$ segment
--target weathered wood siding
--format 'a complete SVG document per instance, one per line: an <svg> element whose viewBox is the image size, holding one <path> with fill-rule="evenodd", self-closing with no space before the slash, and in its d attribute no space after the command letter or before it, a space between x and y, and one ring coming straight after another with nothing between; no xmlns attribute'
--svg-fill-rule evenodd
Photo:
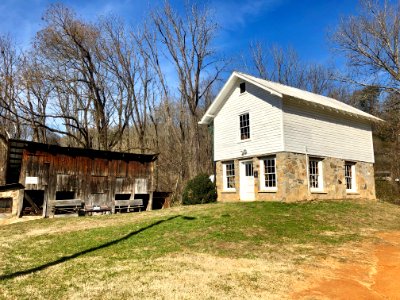
<svg viewBox="0 0 400 300"><path fill-rule="evenodd" d="M56 200L56 191L71 191L75 192L74 198L81 199L88 205L103 205L114 206L115 194L124 193L135 194L136 182L139 179L147 183L147 187L151 187L151 182L152 178L151 169L152 162L145 162L78 156L60 154L48 153L44 151L39 151L31 152L24 149L22 161L22 169L20 178L20 182L26 186L26 190L45 190L45 199L50 200ZM38 184L27 184L26 177L38 177ZM141 192L150 193L149 188L144 192L142 188Z"/></svg>
<svg viewBox="0 0 400 300"><path fill-rule="evenodd" d="M252 156L281 151L283 151L282 120L282 116L281 99L249 83L246 83L246 92L241 95L239 87L240 81L238 81L236 86L231 93L214 120L214 161L237 158L241 156L241 152L246 148L247 156ZM250 140L240 141L240 132L239 115L249 112L250 122Z"/></svg>
<svg viewBox="0 0 400 300"><path fill-rule="evenodd" d="M301 153L305 153L306 146L308 154L313 155L339 158L347 160L361 161L373 163L374 157L371 124L358 118L343 115L327 109L323 110L314 106L308 105L303 101L301 103L288 99L284 99L283 106L284 150L288 152Z"/></svg>
<svg viewBox="0 0 400 300"><path fill-rule="evenodd" d="M0 139L0 185L4 185L6 182L6 175L7 159L7 155L8 145L2 141Z"/></svg>

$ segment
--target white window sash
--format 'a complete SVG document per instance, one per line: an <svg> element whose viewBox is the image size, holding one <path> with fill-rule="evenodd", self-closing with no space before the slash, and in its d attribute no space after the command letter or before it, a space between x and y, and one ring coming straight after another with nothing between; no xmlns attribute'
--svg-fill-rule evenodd
<svg viewBox="0 0 400 300"><path fill-rule="evenodd" d="M351 189L347 189L347 182L345 182L346 186L346 192L357 192L356 177L355 164L347 164L345 165L350 165L351 179ZM345 181L346 179L346 173L345 175Z"/></svg>
<svg viewBox="0 0 400 300"><path fill-rule="evenodd" d="M322 160L310 159L308 168L310 168L310 165L312 161L317 161L317 174L318 172L317 181L318 187L311 187L310 185L310 191L313 192L320 192L324 191L323 171L323 165ZM309 174L309 179L307 180L310 180L311 174Z"/></svg>
<svg viewBox="0 0 400 300"><path fill-rule="evenodd" d="M270 158L266 158L259 160L260 164L260 191L277 191L278 180L277 176L276 163L276 157L272 157ZM275 187L266 187L265 184L265 166L264 161L268 159L274 159L275 169Z"/></svg>
<svg viewBox="0 0 400 300"><path fill-rule="evenodd" d="M228 188L227 185L227 167L226 169L227 163L223 163L223 190L226 191L236 191L236 188ZM235 173L235 182L236 180L236 171Z"/></svg>

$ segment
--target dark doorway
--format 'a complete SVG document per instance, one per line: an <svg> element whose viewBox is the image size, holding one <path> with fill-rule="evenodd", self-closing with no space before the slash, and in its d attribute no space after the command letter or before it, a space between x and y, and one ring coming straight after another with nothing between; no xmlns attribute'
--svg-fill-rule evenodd
<svg viewBox="0 0 400 300"><path fill-rule="evenodd" d="M134 199L141 199L143 200L143 204L144 208L143 210L146 210L147 208L147 207L149 200L149 194L135 194L134 197Z"/></svg>
<svg viewBox="0 0 400 300"><path fill-rule="evenodd" d="M44 190L25 190L24 195L22 214L23 215L42 215L43 211L44 197Z"/></svg>

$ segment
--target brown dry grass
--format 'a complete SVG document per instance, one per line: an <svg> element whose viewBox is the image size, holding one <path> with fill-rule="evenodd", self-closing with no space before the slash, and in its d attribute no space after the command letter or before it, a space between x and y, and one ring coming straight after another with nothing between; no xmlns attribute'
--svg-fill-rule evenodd
<svg viewBox="0 0 400 300"><path fill-rule="evenodd" d="M134 260L122 261L112 266L107 266L107 272L114 272L118 274L105 282L101 275L106 270L96 267L96 258L93 258L93 269L87 272L91 275L84 280L80 277L74 277L63 283L68 287L63 297L65 299L202 299L286 299L294 280L298 279L300 275L296 271L295 265L289 261L280 261L256 259L235 259L218 257L206 254L190 253L184 253L170 255L140 264ZM24 277L18 279L21 284L19 293L29 295L36 299L47 299L47 293L39 286L23 285ZM48 289L57 284L56 279L66 271L63 266L56 266L45 271L41 276L47 277ZM4 291L3 297L12 299L13 295Z"/></svg>

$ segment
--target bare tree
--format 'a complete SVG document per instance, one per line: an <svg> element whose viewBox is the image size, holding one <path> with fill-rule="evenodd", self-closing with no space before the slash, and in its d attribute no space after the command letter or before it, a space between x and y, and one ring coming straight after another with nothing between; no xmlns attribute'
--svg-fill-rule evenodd
<svg viewBox="0 0 400 300"><path fill-rule="evenodd" d="M388 91L394 91L398 93L400 88L399 84L400 80L400 56L399 49L400 27L400 3L391 4L387 1L365 0L361 0L361 10L359 14L342 19L336 31L332 37L337 46L339 51L343 52L347 59L348 66L355 72L346 78L346 80L363 86L376 85Z"/></svg>
<svg viewBox="0 0 400 300"><path fill-rule="evenodd" d="M42 64L38 61L36 56L27 54L23 59L21 65L20 87L23 92L18 99L18 105L20 109L20 118L22 118L26 124L28 124L32 131L32 141L47 143L46 116L47 114L47 105L49 101L52 90L52 86L46 79Z"/></svg>
<svg viewBox="0 0 400 300"><path fill-rule="evenodd" d="M35 52L42 63L46 79L52 85L52 102L48 104L46 113L47 119L52 119L52 124L41 124L48 130L69 136L69 143L86 148L97 148L111 151L120 142L121 138L128 125L131 114L131 106L123 88L123 84L114 69L111 69L110 59L114 59L118 54L119 63L118 67L123 66L122 59L129 56L128 52L113 54L111 58L110 49L118 49L112 35L113 31L105 23L93 24L78 19L73 11L60 4L50 6L43 18L46 23L45 28L38 32L35 42Z"/></svg>
<svg viewBox="0 0 400 300"><path fill-rule="evenodd" d="M162 150L159 159L160 172L166 175L166 179L177 195L187 179L203 171L211 172L210 159L203 154L208 153L211 143L205 143L204 134L208 135L206 128L199 127L198 121L203 111L206 97L211 92L213 84L217 81L224 65L218 58L212 47L212 42L218 26L212 20L208 8L200 9L195 5L187 5L184 16L177 13L167 1L164 7L152 13L152 22L141 28L141 34L136 35L137 43L141 48L141 52L150 64L157 76L157 85L161 93L158 103L158 109L152 109L151 120L157 122L157 133L160 138L157 146ZM170 72L172 67L175 72ZM165 179L161 178L160 182Z"/></svg>
<svg viewBox="0 0 400 300"><path fill-rule="evenodd" d="M386 99L377 99L372 103L366 99L362 99L362 103L372 113L377 114L388 122L384 124L378 124L375 128L375 132L380 141L375 146L377 157L377 165L383 166L381 159L396 162L400 161L399 152L399 142L400 132L399 123L400 109L399 105L400 85L400 2L396 2L369 0L362 0L359 14L342 19L332 38L339 51L345 55L351 73L342 79L379 93L378 89L386 92ZM400 166L396 163L389 163L394 175L400 176ZM379 100L383 101L380 110L374 107Z"/></svg>
<svg viewBox="0 0 400 300"><path fill-rule="evenodd" d="M182 143L189 142L193 153L190 158L193 168L189 175L192 176L202 170L202 164L200 160L200 151L201 146L198 122L199 116L198 110L200 102L216 80L218 79L221 69L211 43L212 43L217 27L210 16L210 11L206 9L200 9L195 5L186 5L185 17L181 17L166 1L164 8L153 13L153 21L160 41L165 48L162 53L166 53L166 57L173 65L175 69L178 82L178 97L180 102L181 118L185 118L185 110L188 109L189 113L189 137L184 131L186 124L180 123Z"/></svg>
<svg viewBox="0 0 400 300"><path fill-rule="evenodd" d="M19 60L15 46L10 36L1 36L0 39L0 138L4 141L11 137L18 138L22 136L22 123L19 117L18 112L17 100L19 91L19 74L18 76L19 68Z"/></svg>
<svg viewBox="0 0 400 300"><path fill-rule="evenodd" d="M310 91L319 94L329 94L334 88L334 81L333 83L334 73L333 68L328 67L318 64L307 64L302 62L294 48L290 47L286 48L286 49L276 45L269 48L265 47L261 42L255 42L250 45L251 60L251 64L258 76L264 79L278 82L287 85Z"/></svg>

